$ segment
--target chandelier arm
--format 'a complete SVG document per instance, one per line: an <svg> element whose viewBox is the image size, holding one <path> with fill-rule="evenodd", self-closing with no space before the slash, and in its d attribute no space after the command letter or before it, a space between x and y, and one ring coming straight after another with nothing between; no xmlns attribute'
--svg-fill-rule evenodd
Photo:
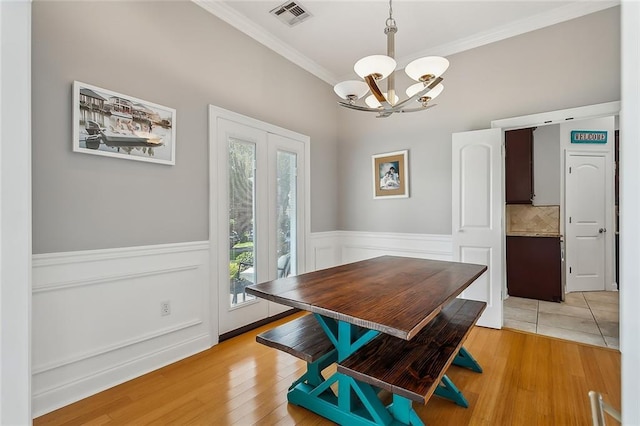
<svg viewBox="0 0 640 426"><path fill-rule="evenodd" d="M378 101L383 107L391 106L378 86L375 79L372 75L364 76L365 81L370 88L371 92Z"/></svg>
<svg viewBox="0 0 640 426"><path fill-rule="evenodd" d="M371 108L362 106L355 104L351 104L344 102L340 101L336 102L341 106L352 109L360 111L373 112L380 112L381 110L377 108Z"/></svg>
<svg viewBox="0 0 640 426"><path fill-rule="evenodd" d="M411 97L395 105L395 109L398 109L412 101L418 99L426 94L441 82L443 80L442 76L435 79L422 90L418 92ZM425 109L424 107L419 109Z"/></svg>
<svg viewBox="0 0 640 426"><path fill-rule="evenodd" d="M405 113L420 111L423 111L430 108L437 106L437 104L431 104L424 107L413 108L407 109L402 109L394 111L394 112Z"/></svg>

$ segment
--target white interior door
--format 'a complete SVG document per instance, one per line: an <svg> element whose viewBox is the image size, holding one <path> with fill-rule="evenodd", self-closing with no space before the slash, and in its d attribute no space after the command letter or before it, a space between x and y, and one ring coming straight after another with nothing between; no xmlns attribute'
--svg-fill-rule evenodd
<svg viewBox="0 0 640 426"><path fill-rule="evenodd" d="M566 236L566 288L567 292L578 291L590 291L605 290L605 251L606 215L606 191L605 187L607 166L605 154L586 154L567 153L565 164L565 204L566 218L565 224Z"/></svg>
<svg viewBox="0 0 640 426"><path fill-rule="evenodd" d="M502 328L502 292L504 275L503 234L504 197L503 184L503 133L501 128L491 129L453 134L452 147L452 223L453 253L455 261L488 265L488 270L460 295L465 298L487 302L487 308L478 322L479 325L495 328Z"/></svg>

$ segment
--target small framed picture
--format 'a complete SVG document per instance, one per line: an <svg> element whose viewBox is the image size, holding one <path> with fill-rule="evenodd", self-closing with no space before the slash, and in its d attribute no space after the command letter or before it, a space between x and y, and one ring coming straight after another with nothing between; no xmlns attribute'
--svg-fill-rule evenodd
<svg viewBox="0 0 640 426"><path fill-rule="evenodd" d="M374 199L389 198L405 198L409 197L408 151L408 150L399 151L381 154L372 155L373 179L373 193Z"/></svg>
<svg viewBox="0 0 640 426"><path fill-rule="evenodd" d="M73 85L73 151L77 152L171 165L175 165L176 123L176 110L171 108L106 89L75 81Z"/></svg>

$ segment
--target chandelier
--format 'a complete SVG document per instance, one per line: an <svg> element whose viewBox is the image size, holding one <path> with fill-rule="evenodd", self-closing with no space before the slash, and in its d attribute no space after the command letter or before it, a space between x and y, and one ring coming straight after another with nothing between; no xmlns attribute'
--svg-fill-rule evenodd
<svg viewBox="0 0 640 426"><path fill-rule="evenodd" d="M387 117L394 113L401 113L421 111L436 105L428 103L439 95L444 89L441 75L448 69L449 61L443 57L431 56L420 58L413 61L405 67L405 71L409 77L418 82L406 89L407 98L400 102L395 90L395 76L396 62L394 58L395 52L395 34L398 30L393 15L392 0L389 0L389 14L384 31L387 37L387 55L375 55L364 57L355 63L353 71L365 81L353 80L343 81L334 86L335 93L344 100L337 103L344 107L361 111L374 112L378 113L378 117ZM387 91L383 92L377 84L387 78ZM365 99L366 106L357 104L358 100L365 96L370 90L372 94ZM419 106L413 106L409 104L418 101Z"/></svg>

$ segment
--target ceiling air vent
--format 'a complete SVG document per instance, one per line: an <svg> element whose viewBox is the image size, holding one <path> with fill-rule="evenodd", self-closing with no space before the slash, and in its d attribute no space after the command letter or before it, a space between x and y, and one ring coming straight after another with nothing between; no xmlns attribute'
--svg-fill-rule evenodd
<svg viewBox="0 0 640 426"><path fill-rule="evenodd" d="M289 26L293 26L298 24L308 18L312 16L301 4L297 2L288 1L271 10L270 13Z"/></svg>

